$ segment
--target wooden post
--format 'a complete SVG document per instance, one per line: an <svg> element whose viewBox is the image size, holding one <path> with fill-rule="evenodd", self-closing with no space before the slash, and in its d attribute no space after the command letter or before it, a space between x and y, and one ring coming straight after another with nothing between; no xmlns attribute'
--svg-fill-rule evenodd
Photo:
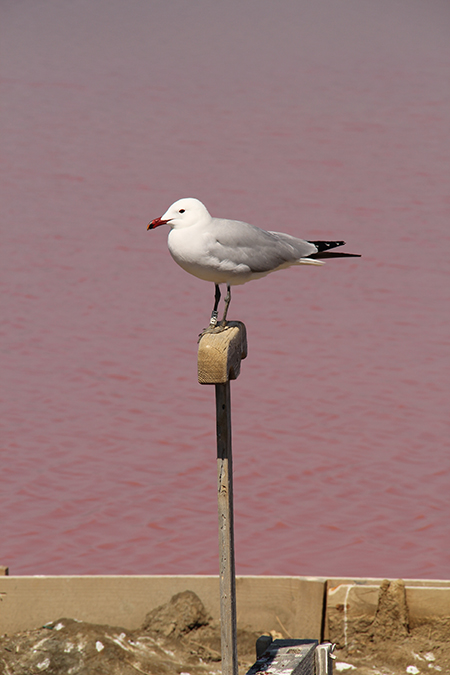
<svg viewBox="0 0 450 675"><path fill-rule="evenodd" d="M237 647L235 565L234 542L233 482L232 477L231 413L230 399L230 382L215 385L216 403L217 451L218 501L220 573L221 640L222 666L222 675L237 675L238 670Z"/></svg>
<svg viewBox="0 0 450 675"><path fill-rule="evenodd" d="M236 634L236 595L235 572L232 461L230 379L236 379L240 371L240 362L247 354L246 329L242 322L229 322L226 329L218 333L207 333L200 339L198 354L198 376L200 384L215 384L216 409L217 457L219 534L220 572L221 647L223 675L238 675L237 639Z"/></svg>

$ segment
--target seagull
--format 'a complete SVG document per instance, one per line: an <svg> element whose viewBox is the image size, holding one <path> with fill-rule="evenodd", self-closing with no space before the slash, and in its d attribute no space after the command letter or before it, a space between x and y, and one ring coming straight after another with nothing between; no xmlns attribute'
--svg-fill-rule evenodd
<svg viewBox="0 0 450 675"><path fill-rule="evenodd" d="M201 279L215 283L215 298L214 305L207 333L225 329L228 310L231 299L231 286L244 284L252 280L259 279L275 271L297 265L323 265L322 259L337 257L361 257L357 254L343 253L329 250L345 245L345 241L309 241L297 238L288 234L264 230L245 222L211 217L205 205L196 198L183 198L171 205L164 215L151 221L147 227L147 231L166 224L171 228L168 237L169 252L176 263L189 273ZM227 289L222 320L218 326L218 308L221 295L220 284L225 284Z"/></svg>

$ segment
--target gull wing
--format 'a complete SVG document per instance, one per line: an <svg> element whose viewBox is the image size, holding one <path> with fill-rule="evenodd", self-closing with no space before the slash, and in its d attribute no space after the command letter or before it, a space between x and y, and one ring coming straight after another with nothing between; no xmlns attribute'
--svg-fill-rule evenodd
<svg viewBox="0 0 450 675"><path fill-rule="evenodd" d="M286 264L294 264L301 259L309 256L317 251L317 247L311 243L282 233L268 232L245 222L214 218L214 240L209 245L209 253L221 261L227 261L234 265L246 265L251 272L258 273L268 272Z"/></svg>

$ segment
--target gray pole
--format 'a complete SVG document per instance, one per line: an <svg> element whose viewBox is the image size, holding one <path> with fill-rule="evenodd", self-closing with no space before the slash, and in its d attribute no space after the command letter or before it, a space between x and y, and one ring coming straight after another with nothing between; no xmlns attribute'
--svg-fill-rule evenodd
<svg viewBox="0 0 450 675"><path fill-rule="evenodd" d="M238 675L236 620L236 597L235 574L234 536L232 461L231 426L230 383L228 380L225 384L215 384L216 399L218 492L219 541L220 563L220 592L222 675Z"/></svg>

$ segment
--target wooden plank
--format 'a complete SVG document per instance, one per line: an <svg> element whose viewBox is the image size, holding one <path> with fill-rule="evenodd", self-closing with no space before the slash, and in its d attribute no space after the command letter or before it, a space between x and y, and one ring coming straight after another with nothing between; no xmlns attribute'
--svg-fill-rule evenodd
<svg viewBox="0 0 450 675"><path fill-rule="evenodd" d="M284 638L296 638L321 639L324 598L326 583L325 579L309 577L241 576L237 576L236 580L237 596L237 625L243 627L263 633L272 630L282 634Z"/></svg>
<svg viewBox="0 0 450 675"><path fill-rule="evenodd" d="M445 584L429 586L421 586L415 585L409 586L407 581L405 581L406 591L406 599L408 607L410 620L412 624L421 623L430 618L450 618L450 581Z"/></svg>
<svg viewBox="0 0 450 675"><path fill-rule="evenodd" d="M173 575L137 576L44 576L40 577L6 576L0 577L0 634L9 633L36 628L50 621L65 617L96 623L114 625L135 630L141 626L147 613L158 606L169 601L174 594L190 589L197 594L214 620L219 621L220 615L219 576ZM237 626L260 633L276 631L288 637L320 639L323 599L325 580L321 578L254 576L236 576L237 609Z"/></svg>
<svg viewBox="0 0 450 675"><path fill-rule="evenodd" d="M328 585L326 609L326 622L327 632L325 637L346 645L354 626L365 624L369 625L375 618L377 610L381 584L383 580L375 578L367 579L354 579L336 578L328 580ZM450 581L434 580L404 580L406 602L410 626L438 619L445 619L450 617Z"/></svg>

